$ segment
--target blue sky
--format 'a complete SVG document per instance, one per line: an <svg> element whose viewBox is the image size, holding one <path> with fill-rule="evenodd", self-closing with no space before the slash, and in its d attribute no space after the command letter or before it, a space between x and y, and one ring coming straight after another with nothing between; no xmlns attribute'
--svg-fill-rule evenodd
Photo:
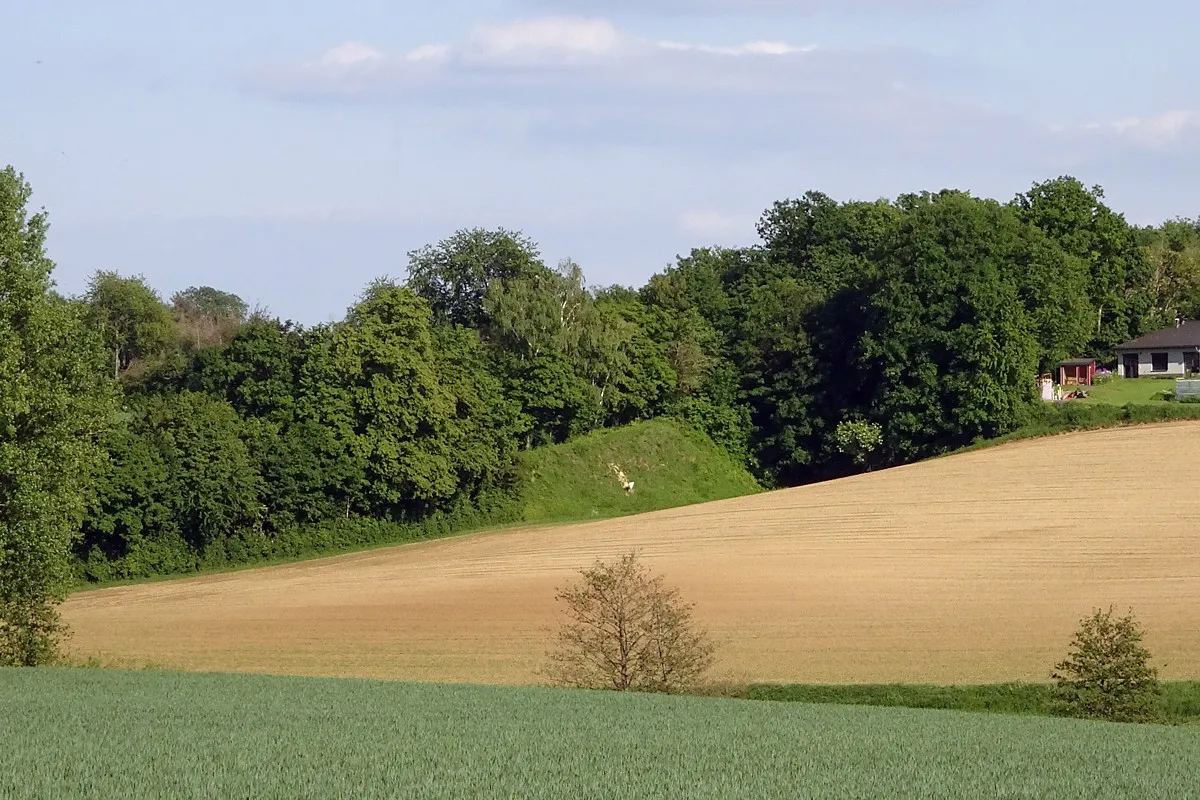
<svg viewBox="0 0 1200 800"><path fill-rule="evenodd" d="M637 285L695 245L752 243L756 217L772 202L817 188L840 199L865 199L950 186L1005 200L1039 180L1067 173L1104 186L1110 203L1137 224L1200 214L1200 48L1200 3L1096 0L472 0L442 2L273 0L179 4L147 0L42 0L35 4L0 0L10 37L0 54L0 161L23 171L52 218L51 247L62 289L77 293L96 268L143 274L163 294L191 285L214 285L308 324L338 317L373 276L403 277L407 251L469 226L509 227L535 238L549 262L572 256L595 283Z"/></svg>

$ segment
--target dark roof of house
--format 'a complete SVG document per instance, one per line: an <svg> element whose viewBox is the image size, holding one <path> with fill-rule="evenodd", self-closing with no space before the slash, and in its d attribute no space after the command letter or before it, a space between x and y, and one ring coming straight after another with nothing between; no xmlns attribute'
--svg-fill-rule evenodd
<svg viewBox="0 0 1200 800"><path fill-rule="evenodd" d="M1063 366L1067 367L1076 366L1088 366L1095 363L1095 359L1087 358L1083 358L1079 359L1071 359L1058 362L1058 366Z"/></svg>
<svg viewBox="0 0 1200 800"><path fill-rule="evenodd" d="M1119 351L1186 348L1200 347L1200 321L1192 320L1186 320L1177 325L1150 333L1120 345L1115 349Z"/></svg>

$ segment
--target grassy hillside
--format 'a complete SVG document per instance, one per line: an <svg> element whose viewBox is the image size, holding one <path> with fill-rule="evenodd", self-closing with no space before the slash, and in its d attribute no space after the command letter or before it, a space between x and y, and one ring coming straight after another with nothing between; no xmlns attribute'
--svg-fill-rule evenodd
<svg viewBox="0 0 1200 800"><path fill-rule="evenodd" d="M450 797L728 798L739 797L1183 797L1195 792L1194 755L1200 748L1200 728L1113 725L1053 719L841 706L786 704L643 695L242 676L66 670L0 671L0 740L7 742L0 797L72 799L90 797L155 798Z"/></svg>
<svg viewBox="0 0 1200 800"><path fill-rule="evenodd" d="M614 517L751 494L761 489L745 468L700 433L669 419L659 419L594 433L560 445L530 451L521 458L522 520L530 523L561 522ZM616 470L635 483L633 492L626 492Z"/></svg>

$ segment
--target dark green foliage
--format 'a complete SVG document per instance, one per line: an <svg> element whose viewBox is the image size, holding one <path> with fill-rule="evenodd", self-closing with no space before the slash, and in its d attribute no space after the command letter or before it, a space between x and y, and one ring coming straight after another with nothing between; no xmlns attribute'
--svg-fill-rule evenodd
<svg viewBox="0 0 1200 800"><path fill-rule="evenodd" d="M1092 615L1082 620L1067 657L1054 666L1056 711L1065 715L1121 722L1148 722L1158 719L1157 699L1161 692L1157 678L1157 671L1150 663L1151 655L1142 645L1143 631L1131 613L1121 617L1115 616L1111 608L1107 611L1096 609Z"/></svg>
<svg viewBox="0 0 1200 800"><path fill-rule="evenodd" d="M981 437L998 436L1016 427L1032 400L1037 364L1037 342L1020 296L1019 279L1007 266L1028 254L1024 228L1015 214L994 203L982 202L956 192L907 199L908 212L882 254L879 279L869 301L868 321L862 349L875 383L869 417L886 424L883 450L888 463L899 463L942 452Z"/></svg>
<svg viewBox="0 0 1200 800"><path fill-rule="evenodd" d="M123 557L142 542L180 540L199 552L214 542L242 529L259 529L261 521L260 497L267 492L247 445L242 421L228 404L199 393L183 392L173 395L132 399L122 426L113 431L107 443L110 458L108 468L98 476L92 508L85 525L82 546L85 550L95 547L110 557Z"/></svg>
<svg viewBox="0 0 1200 800"><path fill-rule="evenodd" d="M364 470L361 489L350 504L359 512L387 517L411 519L449 503L464 487L459 480L470 475L471 484L487 483L510 465L512 447L478 463L463 448L464 440L487 426L486 420L504 423L503 403L495 389L494 379L485 378L471 336L441 335L442 353L436 352L428 305L411 291L390 284L376 284L332 332L319 357L309 359L306 377L315 391L310 403L314 419L329 429ZM478 380L461 374L473 366L479 371Z"/></svg>
<svg viewBox="0 0 1200 800"><path fill-rule="evenodd" d="M428 302L436 321L476 328L484 326L488 318L483 303L492 282L504 282L544 271L536 245L522 234L499 229L492 231L475 228L458 232L435 245L427 246L409 253L407 287Z"/></svg>
<svg viewBox="0 0 1200 800"><path fill-rule="evenodd" d="M1103 191L1100 187L1087 188L1075 178L1062 177L1037 184L1013 202L1024 219L1040 229L1064 251L1086 264L1089 276L1085 285L1091 318L1089 353L1104 358L1111 357L1115 346L1144 332L1154 324L1147 317L1151 309L1149 261L1138 243L1135 230L1119 215L1102 203ZM1077 296L1064 294L1061 298L1074 304Z"/></svg>
<svg viewBox="0 0 1200 800"><path fill-rule="evenodd" d="M318 523L293 525L267 536L248 530L237 531L199 552L180 539L136 540L122 556L112 558L93 548L76 566L78 580L90 583L104 583L196 572L220 571L243 566L253 566L447 537L451 535L519 521L519 507L507 493L489 492L449 510L433 512L419 521L410 523L357 517L329 519Z"/></svg>

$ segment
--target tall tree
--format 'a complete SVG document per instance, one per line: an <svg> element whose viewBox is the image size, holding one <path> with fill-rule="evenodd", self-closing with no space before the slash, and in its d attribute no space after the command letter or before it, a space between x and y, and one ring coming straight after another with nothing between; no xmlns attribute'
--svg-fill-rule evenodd
<svg viewBox="0 0 1200 800"><path fill-rule="evenodd" d="M1103 203L1104 192L1098 185L1089 189L1074 177L1064 176L1034 185L1029 191L1016 197L1013 203L1024 219L1041 229L1067 253L1083 260L1089 271L1087 287L1092 318L1090 350L1094 356L1111 358L1117 345L1143 332L1150 303L1147 290L1150 277L1150 267L1136 239L1135 231L1122 216Z"/></svg>
<svg viewBox="0 0 1200 800"><path fill-rule="evenodd" d="M141 275L125 278L112 271L97 271L90 280L85 299L90 307L90 324L99 330L112 357L112 368L114 377L130 367L135 360L160 354L178 341L178 334L169 309Z"/></svg>
<svg viewBox="0 0 1200 800"><path fill-rule="evenodd" d="M487 381L477 386L482 396L468 397L461 372L472 360L469 342L433 338L429 305L411 291L382 280L371 285L343 322L333 327L325 349L312 352L302 378L309 412L364 468L360 495L348 498L348 507L361 512L410 519L454 502L464 487L459 479L472 471L463 463L464 441L479 414L491 414L496 400ZM446 345L451 352L439 353L436 344ZM478 466L484 473L490 469L486 461ZM445 374L452 365L455 373Z"/></svg>
<svg viewBox="0 0 1200 800"><path fill-rule="evenodd" d="M497 280L490 285L484 304L488 320L487 335L511 396L521 404L527 444L555 442L588 430L600 421L604 395L615 371L622 368L624 342L612 334L586 286L581 268L567 259L554 270L541 270L503 282Z"/></svg>
<svg viewBox="0 0 1200 800"><path fill-rule="evenodd" d="M101 456L95 441L113 411L111 387L106 383L102 343L85 325L79 306L64 301L53 291L52 262L44 255L48 218L44 212L28 214L31 186L10 166L0 172L0 665L35 665L53 659L62 627L55 606L64 596L70 569L71 543L83 512L89 477Z"/></svg>
<svg viewBox="0 0 1200 800"><path fill-rule="evenodd" d="M1151 303L1148 317L1151 327L1169 326L1176 317L1195 318L1200 314L1200 223L1185 219L1177 219L1166 222L1157 228L1143 232L1144 248L1151 270L1148 287Z"/></svg>
<svg viewBox="0 0 1200 800"><path fill-rule="evenodd" d="M429 245L409 253L408 277L406 286L429 303L436 323L446 322L479 329L487 320L484 302L489 286L496 281L502 282L544 271L537 246L521 233L498 229L492 231L476 228L460 231L435 245Z"/></svg>
<svg viewBox="0 0 1200 800"><path fill-rule="evenodd" d="M1011 266L1027 258L1029 245L1023 221L1010 209L957 191L902 197L907 213L882 253L879 275L867 309L868 320L862 346L866 370L875 377L874 399L863 410L884 427L884 454L889 463L901 463L1006 432L1019 423L1033 397L1038 345Z"/></svg>

